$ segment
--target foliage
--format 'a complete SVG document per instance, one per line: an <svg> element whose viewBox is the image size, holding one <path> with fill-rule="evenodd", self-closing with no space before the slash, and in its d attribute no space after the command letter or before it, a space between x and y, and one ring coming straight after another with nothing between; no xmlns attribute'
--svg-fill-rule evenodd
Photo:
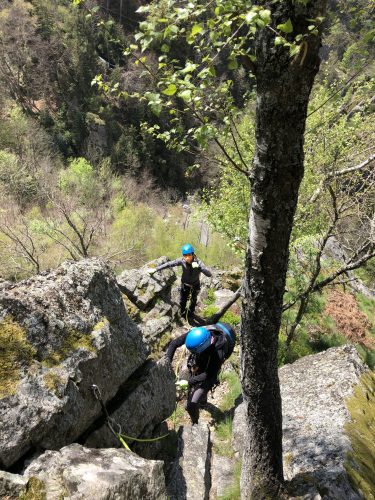
<svg viewBox="0 0 375 500"><path fill-rule="evenodd" d="M240 482L242 466L241 460L237 460L234 466L233 479L233 484L229 487L227 489L223 495L219 497L218 496L218 500L237 500L239 499L241 495L240 488Z"/></svg>
<svg viewBox="0 0 375 500"><path fill-rule="evenodd" d="M234 371L225 371L221 372L219 377L221 382L226 382L228 388L220 404L220 409L223 411L227 411L234 407L237 399L241 393L241 385L240 380L238 374Z"/></svg>
<svg viewBox="0 0 375 500"><path fill-rule="evenodd" d="M233 457L233 450L231 446L232 431L233 425L233 419L229 416L215 425L215 431L214 450L217 455L229 457Z"/></svg>

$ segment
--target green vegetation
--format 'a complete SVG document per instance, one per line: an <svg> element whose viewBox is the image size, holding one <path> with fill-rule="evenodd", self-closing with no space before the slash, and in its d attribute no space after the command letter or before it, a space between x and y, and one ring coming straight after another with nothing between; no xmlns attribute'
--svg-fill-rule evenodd
<svg viewBox="0 0 375 500"><path fill-rule="evenodd" d="M47 357L43 359L42 363L48 367L52 367L58 365L71 353L79 349L82 349L94 353L96 352L96 350L92 343L92 337L91 333L85 333L70 329L66 334L66 335L61 346L58 350L51 352Z"/></svg>
<svg viewBox="0 0 375 500"><path fill-rule="evenodd" d="M220 409L223 411L227 411L233 408L237 399L241 393L241 387L240 380L238 374L234 371L224 371L226 372L221 372L219 377L221 382L226 382L227 386L227 389L220 403Z"/></svg>
<svg viewBox="0 0 375 500"><path fill-rule="evenodd" d="M220 496L218 500L238 500L241 498L240 485L241 474L242 466L242 461L240 460L235 463L234 470L233 484L225 491L224 495Z"/></svg>
<svg viewBox="0 0 375 500"><path fill-rule="evenodd" d="M47 497L45 485L44 481L43 481L36 477L33 476L29 478L26 487L26 491L20 495L20 500L46 500Z"/></svg>
<svg viewBox="0 0 375 500"><path fill-rule="evenodd" d="M347 407L350 413L352 420L346 424L345 430L351 442L353 451L349 453L345 465L349 478L354 488L362 493L363 497L367 499L371 499L375 490L375 480L374 476L375 464L375 460L373 452L373 444L375 441L375 375L371 372L367 372L362 376L359 384L355 387L353 396L351 396L347 402Z"/></svg>
<svg viewBox="0 0 375 500"><path fill-rule="evenodd" d="M25 330L9 316L0 321L0 350L1 354L0 365L0 399L16 393L17 388L21 375L21 371L29 367L36 352L33 346L28 342Z"/></svg>
<svg viewBox="0 0 375 500"><path fill-rule="evenodd" d="M221 421L215 425L215 429L214 452L220 456L233 457L233 450L231 444L233 421L232 417L225 417L225 420Z"/></svg>

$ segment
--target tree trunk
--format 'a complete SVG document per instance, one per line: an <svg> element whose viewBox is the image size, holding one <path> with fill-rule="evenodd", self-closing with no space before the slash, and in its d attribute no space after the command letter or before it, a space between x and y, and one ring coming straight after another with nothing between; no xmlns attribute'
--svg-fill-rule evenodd
<svg viewBox="0 0 375 500"><path fill-rule="evenodd" d="M241 373L243 394L247 407L248 437L241 478L241 495L243 499L279 498L283 480L282 451L282 424L281 401L277 367L278 334L281 320L282 304L288 261L288 248L300 183L303 176L303 141L309 96L319 65L320 36L309 36L299 55L293 60L286 49L274 44L275 34L271 29L258 30L256 38L256 53L257 61L256 148L251 176L252 193L249 221L249 236L243 292L241 323ZM307 4L290 1L261 3L272 11L273 27L290 19L294 28L291 39L300 33L307 33L312 18L324 15L326 0L312 0Z"/></svg>

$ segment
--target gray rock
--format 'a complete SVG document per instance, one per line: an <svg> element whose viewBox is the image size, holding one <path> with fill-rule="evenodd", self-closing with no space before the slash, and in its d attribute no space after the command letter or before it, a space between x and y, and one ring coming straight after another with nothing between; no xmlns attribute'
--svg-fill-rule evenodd
<svg viewBox="0 0 375 500"><path fill-rule="evenodd" d="M246 404L247 403L243 402L237 406L234 413L232 428L232 447L238 459L242 457L247 439L246 408Z"/></svg>
<svg viewBox="0 0 375 500"><path fill-rule="evenodd" d="M210 446L210 432L207 424L200 423L197 425L183 427L179 442L178 460L172 464L167 474L167 490L170 500L208 500L211 483L210 470L211 453Z"/></svg>
<svg viewBox="0 0 375 500"><path fill-rule="evenodd" d="M210 499L214 500L224 495L228 489L232 485L234 478L233 472L234 464L234 460L228 457L220 456L214 454L212 460L211 474L212 476L212 484L210 492Z"/></svg>
<svg viewBox="0 0 375 500"><path fill-rule="evenodd" d="M163 470L163 463L159 461L147 461L124 449L89 449L77 444L73 444L63 448L59 451L47 451L31 464L26 470L24 474L26 478L34 477L41 481L41 486L44 490L46 500L54 500L58 498L108 500L135 500L139 499L156 500L167 500Z"/></svg>
<svg viewBox="0 0 375 500"><path fill-rule="evenodd" d="M146 429L154 428L173 413L176 399L175 382L175 376L168 360L164 358L157 362L150 360L131 377L116 397L116 408L112 409L109 405L107 409L112 419L121 426L122 433L128 436L141 437ZM105 447L120 447L121 445L105 424L98 428L85 440L85 446L98 448ZM126 440L129 445L132 440Z"/></svg>
<svg viewBox="0 0 375 500"><path fill-rule="evenodd" d="M26 489L27 481L28 480L21 476L22 475L13 474L4 471L0 471L0 498L9 500L18 499L20 498L21 494L25 493Z"/></svg>
<svg viewBox="0 0 375 500"><path fill-rule="evenodd" d="M176 279L176 275L173 269L165 269L150 276L146 271L151 266L156 267L169 259L162 257L150 263L140 269L134 269L123 271L117 278L117 282L120 289L139 309L144 310L149 309L154 305L156 300L161 297L167 302L170 295L170 290L173 283Z"/></svg>
<svg viewBox="0 0 375 500"><path fill-rule="evenodd" d="M234 295L234 292L228 289L220 289L215 291L215 306L219 309L220 309L232 299Z"/></svg>
<svg viewBox="0 0 375 500"><path fill-rule="evenodd" d="M313 481L330 498L356 499L361 497L352 490L344 466L348 452L351 451L351 444L344 430L345 423L351 419L344 401L353 393L353 389L366 369L354 346L337 347L312 356L304 357L292 364L282 367L279 372L283 405L283 426L284 472L286 479L291 479L302 473L311 475Z"/></svg>
<svg viewBox="0 0 375 500"><path fill-rule="evenodd" d="M89 259L74 263L66 263L50 273L34 277L19 283L10 289L0 292L0 328L13 339L4 355L4 363L11 363L13 369L6 377L0 403L0 467L7 468L32 448L56 449L70 443L82 434L99 415L102 410L92 395L91 385L96 384L101 387L104 401L111 399L123 383L145 360L147 353L141 333L125 312L122 297L112 273L106 264L99 259Z"/></svg>
<svg viewBox="0 0 375 500"><path fill-rule="evenodd" d="M344 466L348 454L351 450L351 445L344 428L350 417L345 401L352 393L361 376L367 370L354 346L348 345L331 349L318 354L304 357L290 365L286 365L279 370L283 411L283 433L284 471L285 479L292 480L293 486L297 486L298 494L305 494L307 498L319 498L318 492L324 492L323 498L342 498L353 500L361 498L351 487ZM245 402L236 409L233 423L234 433L233 445L240 455L243 453L246 433L246 419ZM306 488L306 482L310 484L308 492L302 493Z"/></svg>

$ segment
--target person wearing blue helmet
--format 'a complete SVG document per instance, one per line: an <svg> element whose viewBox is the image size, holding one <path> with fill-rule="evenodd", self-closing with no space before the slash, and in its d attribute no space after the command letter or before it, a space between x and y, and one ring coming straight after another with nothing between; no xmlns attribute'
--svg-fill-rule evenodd
<svg viewBox="0 0 375 500"><path fill-rule="evenodd" d="M225 360L232 354L236 340L236 335L232 326L226 323L219 322L215 324L194 328L173 340L169 345L165 356L172 362L176 349L184 345L191 352L188 360L189 376L188 382L189 388L189 393L186 408L193 424L197 424L199 417L199 404L207 401L207 392L218 384L218 376L221 368Z"/></svg>
<svg viewBox="0 0 375 500"><path fill-rule="evenodd" d="M182 257L172 261L167 262L157 267L155 271L160 271L164 269L178 266L182 266L182 271L180 293L180 306L181 316L185 317L187 312L186 307L189 295L191 291L190 306L188 312L188 317L193 317L200 288L200 272L211 278L212 274L205 266L195 255L193 246L190 244L186 244L182 246Z"/></svg>

